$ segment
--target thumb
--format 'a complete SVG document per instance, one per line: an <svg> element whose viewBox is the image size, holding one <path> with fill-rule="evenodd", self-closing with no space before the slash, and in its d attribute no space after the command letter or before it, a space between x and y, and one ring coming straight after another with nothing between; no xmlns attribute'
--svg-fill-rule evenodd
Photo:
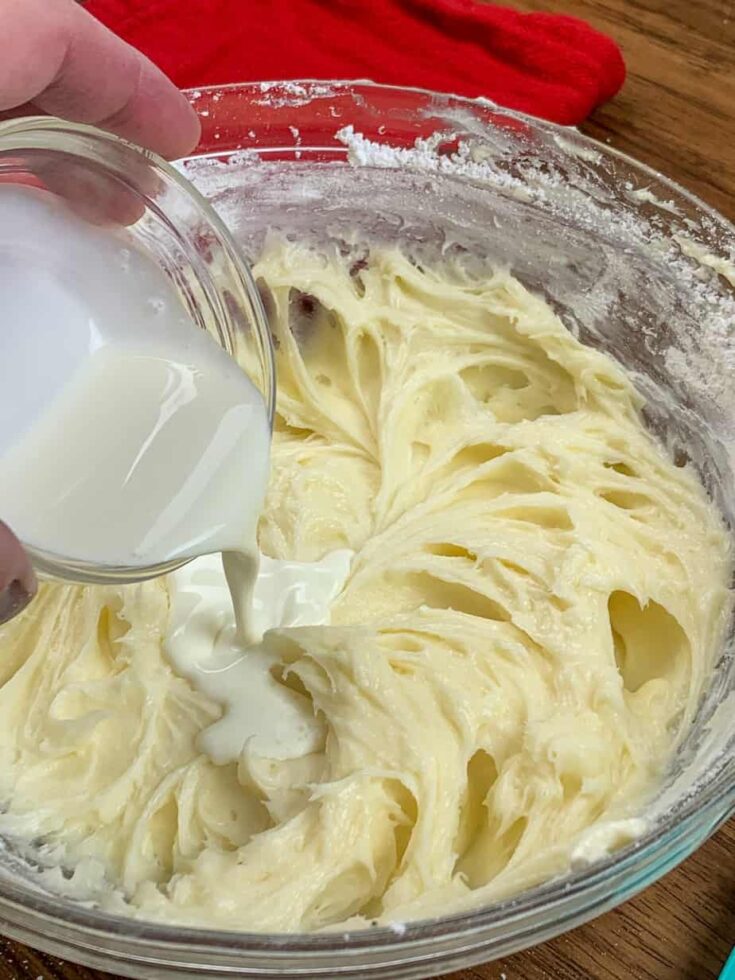
<svg viewBox="0 0 735 980"><path fill-rule="evenodd" d="M14 534L4 523L0 520L0 625L12 618L25 608L37 591L37 581L29 557Z"/></svg>

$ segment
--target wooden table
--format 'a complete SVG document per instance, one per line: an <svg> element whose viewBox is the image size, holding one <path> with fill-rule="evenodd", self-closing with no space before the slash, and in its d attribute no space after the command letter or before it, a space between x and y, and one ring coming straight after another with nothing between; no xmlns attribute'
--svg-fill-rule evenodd
<svg viewBox="0 0 735 980"><path fill-rule="evenodd" d="M731 219L735 219L735 0L506 0L522 10L551 10L578 15L613 36L622 46L630 72L623 93L596 113L582 128L596 138L632 155L684 184ZM706 980L716 977L735 939L735 819L674 872L620 908L554 941L495 963L455 973L444 980ZM108 975L69 964L0 939L0 980L104 980Z"/></svg>

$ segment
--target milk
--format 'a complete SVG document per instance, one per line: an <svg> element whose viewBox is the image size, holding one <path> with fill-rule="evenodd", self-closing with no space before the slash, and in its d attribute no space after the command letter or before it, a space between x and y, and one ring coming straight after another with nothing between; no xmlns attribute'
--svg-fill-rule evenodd
<svg viewBox="0 0 735 980"><path fill-rule="evenodd" d="M247 612L248 639L242 640L235 620L231 595L218 556L203 556L175 571L169 578L171 613L165 644L166 652L177 673L187 678L199 690L222 705L222 717L199 735L198 747L218 765L236 761L242 752L271 759L297 758L321 748L324 738L323 723L319 720L309 699L277 680L272 671L279 666L278 642L262 643L262 635L271 629L328 624L330 607L349 575L353 552L339 549L317 562L283 561L262 556Z"/></svg>
<svg viewBox="0 0 735 980"><path fill-rule="evenodd" d="M189 319L170 281L152 260L114 232L87 224L40 190L0 185L0 411L0 516L29 548L54 556L109 566L138 568L220 551L252 553L268 475L269 425L261 394L218 343ZM252 557L245 562L251 576L255 568Z"/></svg>
<svg viewBox="0 0 735 980"><path fill-rule="evenodd" d="M272 675L279 658L260 639L268 629L328 622L329 607L349 575L351 552L337 552L314 564L259 559L255 529L263 505L268 476L270 433L265 404L255 386L213 338L190 322L167 278L152 261L110 230L90 226L40 191L0 185L0 488L0 516L29 548L48 556L131 570L200 556L168 577L172 611L164 645L175 669L223 707L223 717L201 735L201 749L220 765L237 759L242 750L280 760L315 752L325 736L309 700Z"/></svg>

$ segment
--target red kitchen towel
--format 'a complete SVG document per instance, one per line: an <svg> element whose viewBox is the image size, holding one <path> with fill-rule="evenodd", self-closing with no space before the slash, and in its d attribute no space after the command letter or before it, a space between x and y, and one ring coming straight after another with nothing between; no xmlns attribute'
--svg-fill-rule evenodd
<svg viewBox="0 0 735 980"><path fill-rule="evenodd" d="M473 0L88 0L86 7L104 23L155 61L182 88L249 80L366 78L380 82L422 87L469 96L483 95L509 107L569 125L581 121L594 107L613 96L624 82L625 68L620 51L612 40L573 17L539 12L526 14Z"/></svg>

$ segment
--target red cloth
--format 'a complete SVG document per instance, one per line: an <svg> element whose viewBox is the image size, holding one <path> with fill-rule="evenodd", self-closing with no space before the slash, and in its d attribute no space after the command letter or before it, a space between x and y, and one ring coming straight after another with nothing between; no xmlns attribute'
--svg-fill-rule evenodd
<svg viewBox="0 0 735 980"><path fill-rule="evenodd" d="M567 124L580 122L595 106L613 96L624 82L625 66L616 43L575 18L547 13L524 13L471 0L88 0L87 9L158 64L181 88L249 80L366 78L380 82L423 87L469 96L484 95L508 107Z"/></svg>

